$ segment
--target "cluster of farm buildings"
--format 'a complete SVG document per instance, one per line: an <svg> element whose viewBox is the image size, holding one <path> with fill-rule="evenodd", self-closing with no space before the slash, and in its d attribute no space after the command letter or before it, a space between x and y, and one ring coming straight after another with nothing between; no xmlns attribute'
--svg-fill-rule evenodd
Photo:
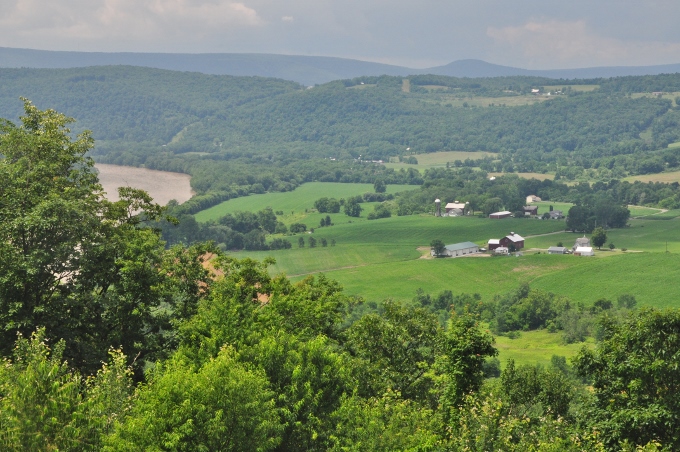
<svg viewBox="0 0 680 452"><path fill-rule="evenodd" d="M493 238L488 240L486 249L472 242L465 242L446 245L444 251L438 256L445 257L455 257L464 256L486 252L496 255L508 255L513 252L520 252L525 246L525 239L520 235L513 232L500 239ZM572 254L576 256L593 256L594 253L589 240L585 236L577 239L574 245L571 249L561 246L553 246L548 249L548 254ZM435 199L435 215L442 217L447 216L452 217L464 215L469 212L467 203L457 201L446 204L442 212L440 199ZM538 196L531 195L526 197L526 204L523 208L524 215L528 217L537 217L538 207L529 204L542 201ZM489 214L490 219L501 219L511 217L514 213L507 211L502 211ZM543 218L556 219L564 218L563 212L559 210L552 210ZM435 255L434 250L431 255Z"/></svg>
<svg viewBox="0 0 680 452"><path fill-rule="evenodd" d="M487 248L482 247L472 242L465 242L448 245L446 245L440 257L459 257L486 252L496 255L508 255L513 252L522 250L525 246L525 239L514 231L500 239L489 239L487 243ZM590 240L585 236L576 239L575 243L571 249L561 246L553 246L548 249L548 254L572 254L576 256L593 256L594 252L590 244ZM434 250L432 254L434 257Z"/></svg>

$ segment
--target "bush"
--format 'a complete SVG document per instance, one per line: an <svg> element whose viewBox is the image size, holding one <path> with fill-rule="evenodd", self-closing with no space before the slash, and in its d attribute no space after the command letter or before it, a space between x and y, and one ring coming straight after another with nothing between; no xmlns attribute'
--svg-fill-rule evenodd
<svg viewBox="0 0 680 452"><path fill-rule="evenodd" d="M301 223L295 223L291 225L289 229L291 233L295 233L306 232L306 225Z"/></svg>

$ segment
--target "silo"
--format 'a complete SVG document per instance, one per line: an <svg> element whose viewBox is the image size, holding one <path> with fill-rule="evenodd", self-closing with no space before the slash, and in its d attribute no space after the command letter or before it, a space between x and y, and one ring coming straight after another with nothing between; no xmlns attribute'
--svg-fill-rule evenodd
<svg viewBox="0 0 680 452"><path fill-rule="evenodd" d="M435 216L440 217L441 217L441 201L440 199L436 199L435 202Z"/></svg>

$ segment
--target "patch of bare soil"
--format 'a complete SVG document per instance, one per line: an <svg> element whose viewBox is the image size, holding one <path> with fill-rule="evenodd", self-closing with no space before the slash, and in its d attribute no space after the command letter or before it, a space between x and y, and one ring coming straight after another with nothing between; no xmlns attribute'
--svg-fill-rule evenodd
<svg viewBox="0 0 680 452"><path fill-rule="evenodd" d="M193 194L190 184L191 177L186 174L153 170L142 168L105 164L96 164L95 168L99 171L99 180L106 193L106 198L111 201L119 200L117 189L121 187L131 187L147 191L157 204L166 205L170 200L174 199L181 203L190 199Z"/></svg>

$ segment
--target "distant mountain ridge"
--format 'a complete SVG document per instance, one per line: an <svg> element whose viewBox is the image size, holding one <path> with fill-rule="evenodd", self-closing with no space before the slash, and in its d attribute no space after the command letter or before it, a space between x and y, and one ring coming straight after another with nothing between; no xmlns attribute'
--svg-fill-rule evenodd
<svg viewBox="0 0 680 452"><path fill-rule="evenodd" d="M499 65L475 59L458 60L446 65L424 69L419 69L344 58L312 56L242 53L209 53L197 54L175 53L140 53L126 52L114 53L96 52L50 51L0 47L0 68L68 68L110 65L127 65L219 75L271 77L294 81L307 86L326 83L334 80L383 75L402 76L422 74L431 74L464 77L535 76L559 79L584 79L633 75L651 75L680 72L680 64L648 66L628 66L543 70L531 70Z"/></svg>

